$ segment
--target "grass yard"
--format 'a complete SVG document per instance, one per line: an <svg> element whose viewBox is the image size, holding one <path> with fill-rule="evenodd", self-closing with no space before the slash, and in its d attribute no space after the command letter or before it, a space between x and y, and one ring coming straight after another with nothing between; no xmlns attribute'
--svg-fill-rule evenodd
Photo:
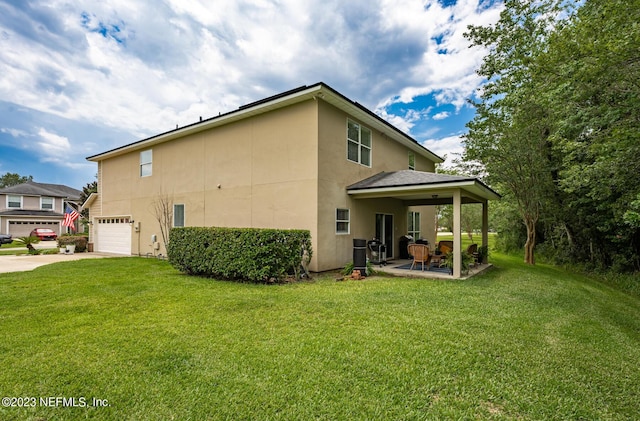
<svg viewBox="0 0 640 421"><path fill-rule="evenodd" d="M547 266L525 267L519 258L492 253L495 270L467 281L440 281L394 278L370 278L364 281L337 282L330 276L309 282L275 286L230 283L190 277L177 273L167 262L140 258L87 260L49 265L31 272L0 274L0 396L5 397L37 398L35 407L0 407L1 420L95 420L340 419L639 419L640 415L640 299L578 275ZM14 401L31 404L33 400Z"/></svg>

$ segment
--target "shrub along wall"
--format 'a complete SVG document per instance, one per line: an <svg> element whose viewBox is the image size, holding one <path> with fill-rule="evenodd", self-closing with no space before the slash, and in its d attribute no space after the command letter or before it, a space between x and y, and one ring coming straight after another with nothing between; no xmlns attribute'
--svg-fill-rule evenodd
<svg viewBox="0 0 640 421"><path fill-rule="evenodd" d="M76 245L75 252L82 252L86 251L88 239L88 237L83 235L64 235L58 237L57 241L58 247L63 247L67 245Z"/></svg>
<svg viewBox="0 0 640 421"><path fill-rule="evenodd" d="M170 263L179 270L188 274L225 279L259 282L281 281L293 272L298 277L300 267L309 263L312 253L310 232L306 230L291 230L240 228L198 227L182 227L171 229L167 252Z"/></svg>

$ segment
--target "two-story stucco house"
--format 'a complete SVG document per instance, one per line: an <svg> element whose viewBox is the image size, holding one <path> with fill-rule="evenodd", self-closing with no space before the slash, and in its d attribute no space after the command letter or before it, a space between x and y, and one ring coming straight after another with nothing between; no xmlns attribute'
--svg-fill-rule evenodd
<svg viewBox="0 0 640 421"><path fill-rule="evenodd" d="M15 238L29 235L34 228L51 228L59 235L65 233L67 228L62 225L67 202L77 203L80 199L82 191L64 185L29 182L24 183L0 189L0 232L11 234Z"/></svg>
<svg viewBox="0 0 640 421"><path fill-rule="evenodd" d="M455 203L458 214L462 202L485 203L498 195L476 179L434 174L435 164L444 161L410 137L362 106L322 83L302 87L246 105L227 113L86 158L98 164L98 192L87 200L92 222L90 236L96 250L128 254L166 253L160 243L160 228L153 209L160 197L168 197L173 205L173 226L210 226L306 229L312 233L313 259L309 268L316 272L342 267L352 259L354 238L371 239L375 237L386 243L388 259L398 255L399 238L408 233L434 241L434 204Z"/></svg>

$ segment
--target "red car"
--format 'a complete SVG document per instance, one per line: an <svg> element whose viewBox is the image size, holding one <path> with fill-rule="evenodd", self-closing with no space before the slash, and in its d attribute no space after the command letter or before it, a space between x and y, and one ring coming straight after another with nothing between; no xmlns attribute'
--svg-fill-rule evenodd
<svg viewBox="0 0 640 421"><path fill-rule="evenodd" d="M55 232L51 229L45 228L38 228L31 231L30 236L34 236L39 238L41 241L48 240L56 240L57 236Z"/></svg>

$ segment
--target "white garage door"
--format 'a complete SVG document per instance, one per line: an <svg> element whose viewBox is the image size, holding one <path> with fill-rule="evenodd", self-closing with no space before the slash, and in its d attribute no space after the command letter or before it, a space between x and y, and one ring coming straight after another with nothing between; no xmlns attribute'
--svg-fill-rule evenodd
<svg viewBox="0 0 640 421"><path fill-rule="evenodd" d="M56 234L60 234L60 226L59 222L47 221L9 221L9 227L8 234L10 234L15 238L29 236L32 230L36 228L48 228L53 229Z"/></svg>
<svg viewBox="0 0 640 421"><path fill-rule="evenodd" d="M129 218L97 218L97 226L95 250L99 252L103 252L119 254L131 255L131 227Z"/></svg>

